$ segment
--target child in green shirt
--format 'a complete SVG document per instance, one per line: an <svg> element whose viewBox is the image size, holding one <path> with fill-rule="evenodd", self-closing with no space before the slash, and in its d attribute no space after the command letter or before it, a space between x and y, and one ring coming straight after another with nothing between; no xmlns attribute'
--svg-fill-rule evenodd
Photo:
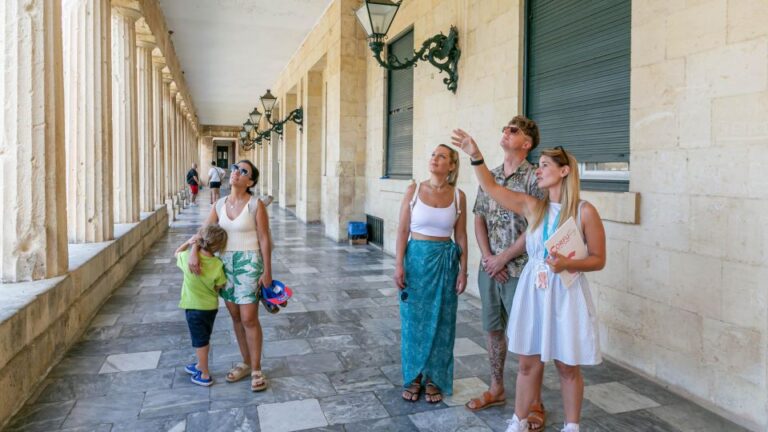
<svg viewBox="0 0 768 432"><path fill-rule="evenodd" d="M208 365L209 344L215 318L218 311L218 292L226 283L222 261L212 254L223 250L226 245L227 239L227 232L219 226L214 224L205 226L200 229L197 236L181 245L176 251L177 265L183 272L183 282L179 307L185 309L186 320L189 328L193 347L195 348L198 362L185 365L185 371L191 375L191 382L198 385L209 386L213 384L213 380L209 374ZM189 256L188 248L196 242L199 246L200 268L200 276L190 272L188 264Z"/></svg>

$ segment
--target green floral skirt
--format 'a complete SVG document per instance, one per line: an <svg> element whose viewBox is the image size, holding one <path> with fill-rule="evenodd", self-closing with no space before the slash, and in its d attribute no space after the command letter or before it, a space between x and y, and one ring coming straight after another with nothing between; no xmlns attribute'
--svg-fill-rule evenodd
<svg viewBox="0 0 768 432"><path fill-rule="evenodd" d="M264 270L262 258L259 251L224 251L220 257L224 264L224 271L226 276L227 282L225 286L220 292L220 296L226 301L238 304L249 304L258 302L258 281Z"/></svg>

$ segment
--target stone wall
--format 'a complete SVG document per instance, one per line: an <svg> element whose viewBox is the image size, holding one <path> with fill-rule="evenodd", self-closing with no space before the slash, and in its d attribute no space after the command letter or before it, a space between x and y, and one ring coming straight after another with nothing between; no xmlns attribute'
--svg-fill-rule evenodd
<svg viewBox="0 0 768 432"><path fill-rule="evenodd" d="M640 193L639 225L606 224L608 243L608 266L591 278L598 292L603 348L608 355L695 398L705 406L727 412L754 429L765 430L768 426L768 343L768 288L768 183L763 172L768 159L768 3L758 0L731 1L717 0L704 2L676 1L633 2L632 19L631 128L631 190Z"/></svg>
<svg viewBox="0 0 768 432"><path fill-rule="evenodd" d="M133 224L115 225L115 240L99 243L70 245L70 267L68 275L39 281L8 284L0 284L3 301L0 307L0 385L4 390L0 395L0 429L35 391L53 365L59 362L68 348L77 341L103 303L127 276L156 240L166 233L168 226L168 214L164 206L151 213L142 213L140 222Z"/></svg>

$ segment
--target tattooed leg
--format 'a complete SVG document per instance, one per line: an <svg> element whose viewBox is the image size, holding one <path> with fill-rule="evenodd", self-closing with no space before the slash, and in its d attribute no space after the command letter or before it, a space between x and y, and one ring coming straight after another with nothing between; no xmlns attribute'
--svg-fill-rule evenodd
<svg viewBox="0 0 768 432"><path fill-rule="evenodd" d="M491 373L491 385L490 392L494 395L500 395L504 394L504 379L503 375L507 349L507 344L506 337L503 330L489 332L488 337L488 349Z"/></svg>

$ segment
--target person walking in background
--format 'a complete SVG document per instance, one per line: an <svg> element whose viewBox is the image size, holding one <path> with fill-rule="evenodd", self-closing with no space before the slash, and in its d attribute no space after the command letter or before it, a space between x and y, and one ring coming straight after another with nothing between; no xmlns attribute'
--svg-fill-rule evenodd
<svg viewBox="0 0 768 432"><path fill-rule="evenodd" d="M220 197L220 190L223 179L225 175L225 170L216 166L216 162L212 161L208 174L209 186L211 190L210 199L210 204L213 205Z"/></svg>
<svg viewBox="0 0 768 432"><path fill-rule="evenodd" d="M507 331L509 350L519 355L519 368L516 385L515 412L505 432L528 432L528 413L541 387L540 370L548 360L554 360L559 374L565 414L565 426L562 432L578 432L583 398L584 384L580 365L598 365L602 360L599 344L597 316L585 272L602 270L606 262L605 235L603 224L595 207L579 198L580 184L577 160L561 147L542 151L536 174L538 187L545 192L545 198L541 200L523 193L511 191L495 183L492 174L485 165L480 150L472 137L460 128L453 131L452 143L470 156L480 185L493 199L506 208L525 217L529 224L526 234L526 249L529 259L521 274L513 302ZM573 218L587 249L587 257L580 259L567 257L555 252L551 253L544 244L560 225ZM563 283L560 275L563 271L579 274L569 287Z"/></svg>
<svg viewBox="0 0 768 432"><path fill-rule="evenodd" d="M525 218L508 210L489 197L479 186L473 211L475 215L475 233L482 257L478 277L478 285L482 307L482 326L487 335L487 347L491 373L489 390L465 404L472 412L506 403L504 379L504 370L507 350L506 329L519 277L528 258L525 252L525 232L527 225ZM502 127L502 135L499 144L504 152L504 162L491 172L495 183L511 190L528 194L543 199L543 194L536 185L535 167L527 161L528 153L539 145L540 136L537 123L519 114ZM537 393L528 418L531 431L542 431L545 423L544 408Z"/></svg>
<svg viewBox="0 0 768 432"><path fill-rule="evenodd" d="M199 186L202 184L199 178L199 175L196 169L198 164L193 163L191 169L187 173L186 177L186 181L190 189L191 195L191 205L197 205L196 202L197 195L199 191Z"/></svg>
<svg viewBox="0 0 768 432"><path fill-rule="evenodd" d="M442 144L435 148L429 161L430 180L409 186L401 204L396 250L395 284L400 290L401 342L402 371L404 384L403 399L412 402L418 401L423 382L427 403L439 403L443 398L443 393L452 395L455 330L458 295L464 292L467 282L467 270L466 201L465 194L456 187L459 167L458 152L446 145Z"/></svg>

